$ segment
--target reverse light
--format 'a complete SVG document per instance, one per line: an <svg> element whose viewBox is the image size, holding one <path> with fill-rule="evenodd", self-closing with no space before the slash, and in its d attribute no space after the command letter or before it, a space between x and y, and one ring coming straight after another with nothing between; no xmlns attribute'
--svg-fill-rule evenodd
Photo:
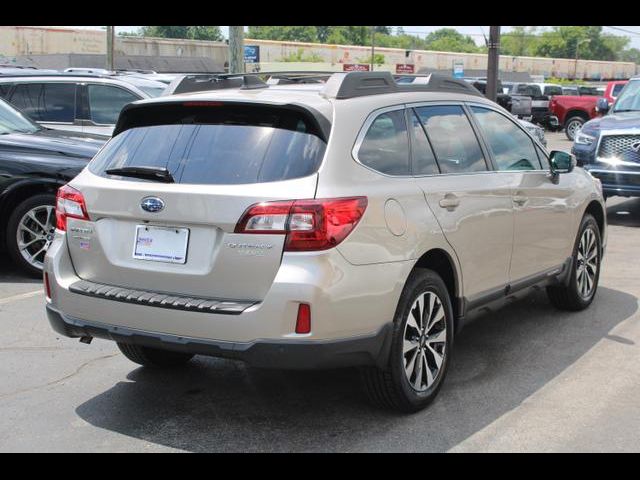
<svg viewBox="0 0 640 480"><path fill-rule="evenodd" d="M248 208L239 221L235 229L235 233L256 234L286 234L284 251L316 251L329 249L341 243L351 232L359 222L367 206L367 197L350 197L349 198L298 200L267 202L256 204Z"/></svg>
<svg viewBox="0 0 640 480"><path fill-rule="evenodd" d="M62 231L66 231L67 223L67 218L75 218L85 220L89 220L86 207L86 204L82 193L68 185L65 185L58 189L56 200L56 228Z"/></svg>

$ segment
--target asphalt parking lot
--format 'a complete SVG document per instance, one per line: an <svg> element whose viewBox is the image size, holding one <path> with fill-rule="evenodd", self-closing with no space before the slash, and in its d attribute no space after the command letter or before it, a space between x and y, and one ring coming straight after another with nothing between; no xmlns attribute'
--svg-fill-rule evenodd
<svg viewBox="0 0 640 480"><path fill-rule="evenodd" d="M409 417L369 407L359 389L358 378L353 371L293 372L255 370L237 362L199 357L186 368L166 371L145 370L128 361L111 342L95 339L90 346L56 335L47 324L41 282L23 277L0 255L0 451L190 451L541 451L640 451L640 318L639 307L640 289L640 199L611 198L608 202L609 237L598 293L591 308L578 314L555 311L542 292L472 323L459 335L448 378L433 406ZM568 149L570 144L562 134L548 134L550 149Z"/></svg>

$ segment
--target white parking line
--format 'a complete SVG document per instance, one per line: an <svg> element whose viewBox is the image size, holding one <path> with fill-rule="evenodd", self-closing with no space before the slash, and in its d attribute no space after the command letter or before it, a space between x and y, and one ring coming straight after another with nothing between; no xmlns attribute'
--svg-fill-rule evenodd
<svg viewBox="0 0 640 480"><path fill-rule="evenodd" d="M0 305L6 304L11 302L28 298L43 294L43 290L36 290L34 291L33 291L0 299Z"/></svg>

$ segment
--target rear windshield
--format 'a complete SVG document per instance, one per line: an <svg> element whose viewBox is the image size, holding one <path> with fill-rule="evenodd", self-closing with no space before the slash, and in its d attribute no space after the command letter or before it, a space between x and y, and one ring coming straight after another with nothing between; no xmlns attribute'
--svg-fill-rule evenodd
<svg viewBox="0 0 640 480"><path fill-rule="evenodd" d="M555 95L561 95L563 94L561 86L545 86L544 91L544 95L550 96Z"/></svg>
<svg viewBox="0 0 640 480"><path fill-rule="evenodd" d="M326 146L307 119L295 112L251 112L221 108L212 113L182 116L176 123L135 127L125 131L113 138L88 166L92 173L106 177L113 177L104 172L109 169L138 166L166 168L172 175L176 183L191 184L246 184L287 180L307 176L316 172L322 160ZM137 178L125 177L115 177L131 181L144 181Z"/></svg>

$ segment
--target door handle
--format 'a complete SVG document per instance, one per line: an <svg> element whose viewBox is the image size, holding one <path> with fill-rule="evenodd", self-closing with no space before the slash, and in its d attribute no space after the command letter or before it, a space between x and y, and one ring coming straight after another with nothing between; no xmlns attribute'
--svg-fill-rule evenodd
<svg viewBox="0 0 640 480"><path fill-rule="evenodd" d="M448 211L452 211L459 206L460 202L460 199L456 196L452 194L446 194L444 198L439 201L439 206L448 210Z"/></svg>
<svg viewBox="0 0 640 480"><path fill-rule="evenodd" d="M513 195L513 201L516 205L521 206L522 206L527 203L528 199L528 197L519 195L515 195L514 197Z"/></svg>

